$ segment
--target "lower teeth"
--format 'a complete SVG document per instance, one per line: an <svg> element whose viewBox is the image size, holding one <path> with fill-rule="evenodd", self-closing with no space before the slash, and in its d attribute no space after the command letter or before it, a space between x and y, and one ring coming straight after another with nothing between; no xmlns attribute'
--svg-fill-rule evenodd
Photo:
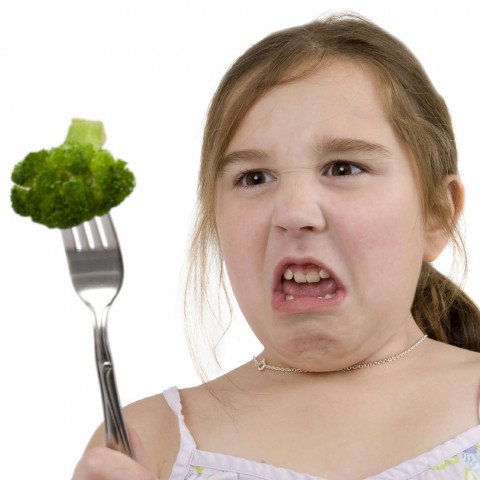
<svg viewBox="0 0 480 480"><path fill-rule="evenodd" d="M330 299L334 297L335 295L335 293L329 293L322 297L318 297L316 298L323 299ZM290 295L286 295L285 298L286 301L289 301L295 299L295 297Z"/></svg>

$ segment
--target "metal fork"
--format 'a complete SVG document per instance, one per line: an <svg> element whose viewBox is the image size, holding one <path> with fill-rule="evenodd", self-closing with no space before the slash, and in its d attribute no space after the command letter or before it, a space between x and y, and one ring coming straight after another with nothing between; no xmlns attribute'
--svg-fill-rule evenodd
<svg viewBox="0 0 480 480"><path fill-rule="evenodd" d="M94 334L96 363L100 386L104 413L106 442L107 447L123 452L133 458L133 453L123 417L116 385L112 357L110 351L107 330L107 323L109 310L121 287L123 279L123 263L120 247L111 216L107 214L101 217L97 217L74 228L61 230L71 278L75 291L81 299L91 310L94 316Z"/></svg>

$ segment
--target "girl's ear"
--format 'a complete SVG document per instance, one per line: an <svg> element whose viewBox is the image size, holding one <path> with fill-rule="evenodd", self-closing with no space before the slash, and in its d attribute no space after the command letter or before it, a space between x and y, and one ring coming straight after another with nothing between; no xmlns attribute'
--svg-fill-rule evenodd
<svg viewBox="0 0 480 480"><path fill-rule="evenodd" d="M437 220L432 218L428 220L426 227L425 246L424 256L423 260L426 262L432 262L439 256L447 244L451 237L451 233L458 221L460 215L463 209L464 201L464 187L458 175L450 175L445 178L444 185L448 200L449 211L448 226L451 228L446 228L446 224L442 224Z"/></svg>

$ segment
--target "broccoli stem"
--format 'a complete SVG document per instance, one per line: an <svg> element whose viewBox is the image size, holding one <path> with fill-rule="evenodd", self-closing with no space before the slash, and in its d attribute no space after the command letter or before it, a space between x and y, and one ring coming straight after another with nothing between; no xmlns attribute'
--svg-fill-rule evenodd
<svg viewBox="0 0 480 480"><path fill-rule="evenodd" d="M99 121L94 121L79 119L73 119L70 126L64 143L81 143L79 144L90 143L96 150L101 149L106 139L103 123Z"/></svg>

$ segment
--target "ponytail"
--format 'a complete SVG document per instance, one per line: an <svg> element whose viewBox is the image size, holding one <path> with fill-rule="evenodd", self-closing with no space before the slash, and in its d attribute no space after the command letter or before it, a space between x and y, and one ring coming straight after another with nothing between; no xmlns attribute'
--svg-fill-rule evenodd
<svg viewBox="0 0 480 480"><path fill-rule="evenodd" d="M424 333L428 334L430 338L459 347L468 349L473 351L480 352L480 310L470 298L458 286L428 263L423 263L412 309L412 313L417 323Z"/></svg>

